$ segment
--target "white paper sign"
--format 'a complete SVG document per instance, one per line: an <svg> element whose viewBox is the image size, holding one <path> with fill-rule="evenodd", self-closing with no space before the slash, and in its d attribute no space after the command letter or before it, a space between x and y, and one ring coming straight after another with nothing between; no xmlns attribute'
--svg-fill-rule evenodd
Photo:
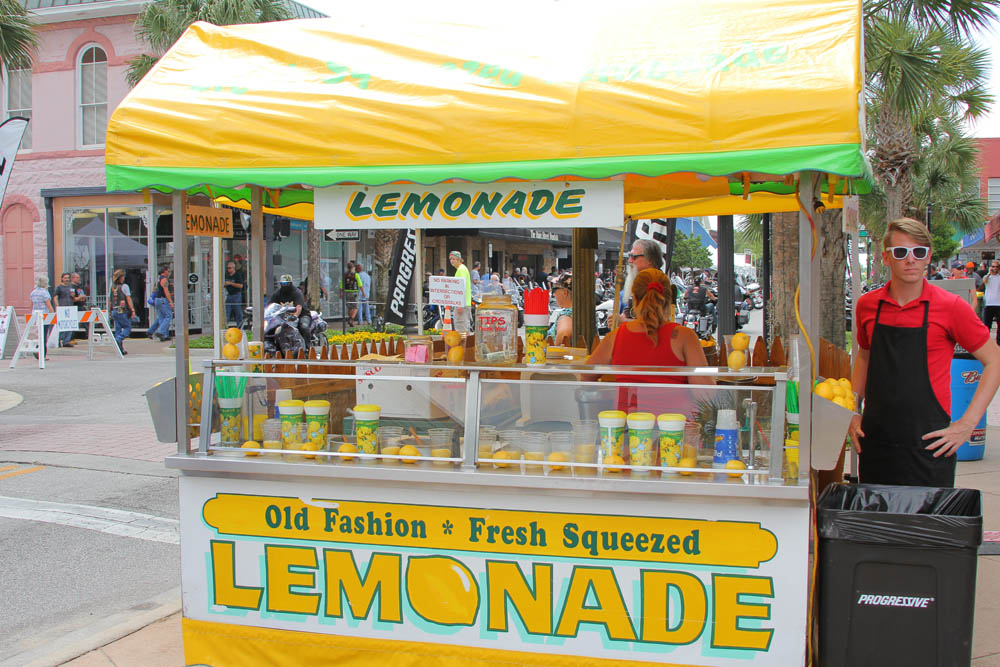
<svg viewBox="0 0 1000 667"><path fill-rule="evenodd" d="M57 325L58 331L76 331L79 327L79 312L76 306L58 306L56 309Z"/></svg>
<svg viewBox="0 0 1000 667"><path fill-rule="evenodd" d="M624 210L623 181L536 181L511 183L445 183L433 185L399 184L380 186L333 186L314 189L315 226L322 229L380 228L384 229L455 228L507 229L512 228L581 228L620 225Z"/></svg>
<svg viewBox="0 0 1000 667"><path fill-rule="evenodd" d="M11 315L10 310L6 307L0 307L0 336L5 336L7 332Z"/></svg>
<svg viewBox="0 0 1000 667"><path fill-rule="evenodd" d="M429 303L443 306L462 307L466 306L466 279L461 277L430 276L428 280L429 292Z"/></svg>

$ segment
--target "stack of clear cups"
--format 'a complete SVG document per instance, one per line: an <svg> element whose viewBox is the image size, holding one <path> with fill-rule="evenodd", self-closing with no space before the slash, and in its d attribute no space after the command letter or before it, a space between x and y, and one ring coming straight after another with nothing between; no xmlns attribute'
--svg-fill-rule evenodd
<svg viewBox="0 0 1000 667"><path fill-rule="evenodd" d="M431 448L430 455L435 458L449 458L453 456L454 433L454 428L433 428L428 431L431 442ZM446 461L442 462L434 462L434 466L446 466L451 464Z"/></svg>
<svg viewBox="0 0 1000 667"><path fill-rule="evenodd" d="M266 419L262 424L262 432L263 436L261 445L263 449L282 450L282 425L280 419ZM279 454L265 454L264 457L275 458L280 458Z"/></svg>
<svg viewBox="0 0 1000 667"><path fill-rule="evenodd" d="M394 456L398 456L401 446L400 441L404 430L400 427L392 426L380 426L378 430L379 453L383 455ZM381 462L387 465L398 465L400 462L396 459L381 460Z"/></svg>
<svg viewBox="0 0 1000 667"><path fill-rule="evenodd" d="M595 464L597 460L598 421L594 420L582 420L574 423L573 438L573 461L577 463ZM574 469L574 475L579 476L596 476L596 469L592 468L579 467Z"/></svg>
<svg viewBox="0 0 1000 667"><path fill-rule="evenodd" d="M477 467L478 465L478 460L491 458L498 441L496 429L484 431L480 429L478 442L477 457Z"/></svg>
<svg viewBox="0 0 1000 667"><path fill-rule="evenodd" d="M498 432L498 442L492 455L493 459L514 461L519 462L522 457L522 451L521 444L525 435L523 431L516 429L511 429ZM496 469L511 469L511 464L501 462L493 464ZM515 462L514 467L518 467Z"/></svg>
<svg viewBox="0 0 1000 667"><path fill-rule="evenodd" d="M524 460L541 462L545 460L548 454L549 442L549 434L544 432L526 432L524 435ZM538 473L542 472L542 466L538 464L533 465L526 465L525 472Z"/></svg>
<svg viewBox="0 0 1000 667"><path fill-rule="evenodd" d="M552 462L552 465L545 465L546 471L550 474L560 474L564 475L569 473L569 469L565 466L560 464L573 460L574 451L574 433L569 431L562 431L560 432L554 432L549 434L549 453L547 457L547 461Z"/></svg>

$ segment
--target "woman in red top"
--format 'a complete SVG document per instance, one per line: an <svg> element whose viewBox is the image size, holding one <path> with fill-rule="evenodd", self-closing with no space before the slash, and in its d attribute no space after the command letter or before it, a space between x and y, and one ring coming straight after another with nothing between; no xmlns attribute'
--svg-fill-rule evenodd
<svg viewBox="0 0 1000 667"><path fill-rule="evenodd" d="M632 287L635 319L627 322L606 336L586 361L590 364L606 364L626 366L707 366L704 351L695 332L672 321L674 290L664 272L648 267L637 274ZM652 412L683 411L680 402L690 403L688 392L646 390L633 387L623 387L619 390L618 409L629 411L643 410ZM715 384L710 377L625 375L617 375L617 381L622 382L661 384Z"/></svg>

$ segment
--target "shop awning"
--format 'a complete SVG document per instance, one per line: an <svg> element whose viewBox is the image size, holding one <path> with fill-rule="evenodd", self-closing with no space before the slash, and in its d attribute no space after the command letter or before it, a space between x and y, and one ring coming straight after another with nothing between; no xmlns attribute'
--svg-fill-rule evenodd
<svg viewBox="0 0 1000 667"><path fill-rule="evenodd" d="M688 215L792 210L786 174L809 170L842 177L823 182L837 193L863 191L866 167L861 148L861 16L857 0L712 0L696 3L623 0L613 3L534 3L528 13L477 2L383 7L345 5L335 18L224 27L195 23L112 114L106 140L108 190L187 189L206 184L230 189L252 184L274 189L300 185L308 189L342 183L377 185L401 181L417 182L624 178L626 212L640 218Z"/></svg>

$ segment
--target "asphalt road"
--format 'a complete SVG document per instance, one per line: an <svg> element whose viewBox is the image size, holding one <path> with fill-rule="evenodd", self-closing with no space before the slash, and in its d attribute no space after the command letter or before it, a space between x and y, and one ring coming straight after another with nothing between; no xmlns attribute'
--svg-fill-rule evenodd
<svg viewBox="0 0 1000 667"><path fill-rule="evenodd" d="M120 360L105 354L90 362L80 351L53 350L45 371L23 359L15 370L8 369L8 359L0 360L0 389L22 395L24 401L0 412L0 446L0 564L0 666L59 664L78 646L86 650L87 639L152 609L179 599L180 575L177 474L156 461L101 455L102 427L120 430L134 425L138 439L148 439L151 423L143 392L173 373L173 357L150 346ZM59 424L82 452L90 448L94 453L44 452L46 428ZM81 424L78 430L66 430L71 424Z"/></svg>

